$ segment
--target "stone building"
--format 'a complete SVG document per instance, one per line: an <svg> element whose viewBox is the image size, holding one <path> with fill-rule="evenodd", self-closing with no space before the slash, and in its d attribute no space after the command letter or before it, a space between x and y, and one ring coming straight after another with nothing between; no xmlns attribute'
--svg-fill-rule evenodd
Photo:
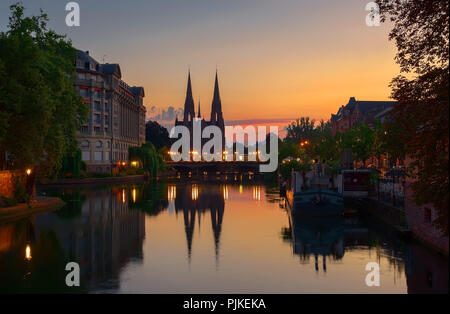
<svg viewBox="0 0 450 314"><path fill-rule="evenodd" d="M375 120L376 120L376 116L383 112L385 114L394 107L395 103L394 101L358 101L353 97L351 97L348 103L340 108L336 114L332 114L330 122L331 122L331 129L333 136L338 132L343 133L352 128L355 124L363 122L372 127Z"/></svg>
<svg viewBox="0 0 450 314"><path fill-rule="evenodd" d="M77 77L75 81L75 89L89 105L89 118L77 134L82 154L82 159L87 165L89 172L111 172L120 165L128 162L128 147L139 146L145 142L145 116L146 110L143 104L143 99L145 95L143 87L131 87L122 80L121 70L119 64L101 64L91 57L88 52L78 51L76 62Z"/></svg>

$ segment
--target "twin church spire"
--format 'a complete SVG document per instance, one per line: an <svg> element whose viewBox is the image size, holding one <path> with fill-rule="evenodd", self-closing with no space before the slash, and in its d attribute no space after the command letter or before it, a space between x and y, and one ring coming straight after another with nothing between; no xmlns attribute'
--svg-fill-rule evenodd
<svg viewBox="0 0 450 314"><path fill-rule="evenodd" d="M224 122L220 95L218 79L218 74L216 70L214 91L211 110L211 118L210 123L218 126L222 127L224 126ZM184 106L184 123L192 122L195 117L195 112L193 96L191 78L190 72L189 70L185 103ZM201 118L201 113L200 102L199 100L198 107L198 113L197 118Z"/></svg>

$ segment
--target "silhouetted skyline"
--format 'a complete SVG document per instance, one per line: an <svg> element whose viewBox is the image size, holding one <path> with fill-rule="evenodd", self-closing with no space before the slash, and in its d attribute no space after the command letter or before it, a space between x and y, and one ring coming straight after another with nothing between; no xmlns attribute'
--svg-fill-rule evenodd
<svg viewBox="0 0 450 314"><path fill-rule="evenodd" d="M216 1L198 0L139 0L128 2L109 0L88 1L79 0L81 12L81 26L69 28L65 23L65 1L36 0L23 0L27 15L37 14L40 7L49 15L51 28L60 33L66 33L78 49L89 50L91 55L101 61L120 64L124 70L126 82L144 87L147 95L145 104L149 112L152 107L157 111L167 110L171 106L176 110L183 107L186 77L189 67L191 71L195 102L211 103L215 71L219 71L223 107L227 120L274 119L294 119L301 116L328 120L331 114L351 96L361 99L388 100L390 94L389 81L399 72L394 60L395 46L386 39L390 24L367 28L366 21L365 0L324 1L286 0L277 1L267 0ZM5 31L9 14L8 6L15 2L7 0L0 3L0 29ZM209 117L209 107L201 113Z"/></svg>

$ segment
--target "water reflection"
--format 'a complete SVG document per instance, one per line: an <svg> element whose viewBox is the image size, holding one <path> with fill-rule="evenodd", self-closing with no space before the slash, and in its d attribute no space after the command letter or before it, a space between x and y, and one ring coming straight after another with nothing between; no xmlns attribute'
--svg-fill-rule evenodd
<svg viewBox="0 0 450 314"><path fill-rule="evenodd" d="M325 273L327 270L327 260L333 264L343 262L346 252L364 252L370 255L375 254L373 261L380 263L383 258L393 269L393 279L395 284L396 276L405 273L405 263L409 256L405 256L405 251L408 245L391 230L382 225L367 221L357 217L347 218L341 217L315 218L300 216L289 214L289 227L282 229L282 236L285 241L292 243L293 253L300 258L300 263L305 264L310 263L311 257L314 257L314 262L316 273L322 269ZM323 260L319 264L319 258Z"/></svg>
<svg viewBox="0 0 450 314"><path fill-rule="evenodd" d="M94 289L110 289L117 288L119 284L118 279L122 267L132 260L137 261L142 260L142 244L145 234L145 221L143 212L129 210L126 198L126 190L122 188L121 192L109 190L86 191L83 195L84 201L80 201L80 192L65 191L63 195L67 204L62 210L54 213L38 215L30 219L8 224L0 227L0 242L2 246L0 253L0 291L9 291L12 282L12 291L21 292L73 292L90 291ZM81 272L81 281L84 285L79 289L69 289L65 285L65 264L72 261L79 263ZM25 247L25 255L26 265L22 265L19 256L23 258L23 254L15 254L21 247ZM24 273L27 280L20 280Z"/></svg>
<svg viewBox="0 0 450 314"><path fill-rule="evenodd" d="M326 264L327 256L336 261L342 259L344 255L344 228L343 219L338 217L334 218L323 218L319 219L315 218L306 219L292 215L290 218L290 229L293 248L293 253L299 256L302 263L309 263L310 254L314 256L315 270L319 272L319 256L322 256L322 268L325 273L327 269Z"/></svg>
<svg viewBox="0 0 450 314"><path fill-rule="evenodd" d="M214 237L214 247L216 259L218 261L220 241L220 237L225 207L225 199L223 194L219 185L204 185L200 188L196 184L191 186L191 196L189 199L189 192L188 185L181 185L177 187L178 192L175 201L175 210L177 214L182 213L183 215L189 262L192 255L192 245L196 222L196 218L197 216L199 227L203 216L205 216L208 212L211 220L212 233Z"/></svg>
<svg viewBox="0 0 450 314"><path fill-rule="evenodd" d="M0 292L173 292L318 292L408 292L413 293L448 292L448 261L416 244L406 242L383 226L358 218L309 219L292 216L277 191L262 184L228 183L178 183L119 186L94 189L69 189L46 192L60 195L67 204L62 210L0 225ZM383 284L379 291L364 290L364 268L366 261L378 261L383 268ZM65 263L73 261L80 263L82 288L73 290L65 286Z"/></svg>

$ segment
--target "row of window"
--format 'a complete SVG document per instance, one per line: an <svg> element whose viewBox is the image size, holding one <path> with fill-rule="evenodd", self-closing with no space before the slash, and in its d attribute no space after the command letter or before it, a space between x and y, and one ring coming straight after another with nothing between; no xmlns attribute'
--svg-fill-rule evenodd
<svg viewBox="0 0 450 314"><path fill-rule="evenodd" d="M90 146L90 142L87 140L85 140L81 142L81 148L89 148ZM94 148L102 148L103 146L103 142L101 141L96 141L95 144ZM111 144L110 141L106 141L105 145L106 148L110 148Z"/></svg>
<svg viewBox="0 0 450 314"><path fill-rule="evenodd" d="M109 148L111 147L111 143L110 141L106 141L105 143L102 141L95 141L94 146L96 148L102 148L104 147ZM115 149L127 150L130 145L124 143L120 143L116 142L115 145ZM86 149L91 147L91 145L90 141L86 140L83 140L81 143L81 148Z"/></svg>
<svg viewBox="0 0 450 314"><path fill-rule="evenodd" d="M85 88L80 88L79 95L85 98L90 98L91 93L89 89ZM94 91L94 98L95 98L99 99L103 97L103 92L99 91Z"/></svg>
<svg viewBox="0 0 450 314"><path fill-rule="evenodd" d="M110 159L110 152L95 151L94 153L93 160L96 161L109 161ZM114 161L121 160L127 160L129 154L125 153L114 152L113 155L113 159ZM89 151L82 151L82 160L85 161L91 161L91 152Z"/></svg>
<svg viewBox="0 0 450 314"><path fill-rule="evenodd" d="M94 117L94 123L100 124L102 123L102 119L100 114L95 114ZM105 125L107 125L108 127L110 120L108 115L105 115L104 119Z"/></svg>
<svg viewBox="0 0 450 314"><path fill-rule="evenodd" d="M94 110L97 111L102 111L103 109L103 107L101 103L99 102L101 101L95 101L94 104ZM105 112L109 112L109 109L108 104L109 103L105 102L105 108L104 106Z"/></svg>
<svg viewBox="0 0 450 314"><path fill-rule="evenodd" d="M109 161L110 152L95 151L94 154L94 161ZM91 155L90 151L83 151L82 154L82 160L85 161L90 161L91 159Z"/></svg>
<svg viewBox="0 0 450 314"><path fill-rule="evenodd" d="M103 82L104 80L102 76L98 75L94 75L83 73L78 73L78 78L82 80L90 80L99 82Z"/></svg>

